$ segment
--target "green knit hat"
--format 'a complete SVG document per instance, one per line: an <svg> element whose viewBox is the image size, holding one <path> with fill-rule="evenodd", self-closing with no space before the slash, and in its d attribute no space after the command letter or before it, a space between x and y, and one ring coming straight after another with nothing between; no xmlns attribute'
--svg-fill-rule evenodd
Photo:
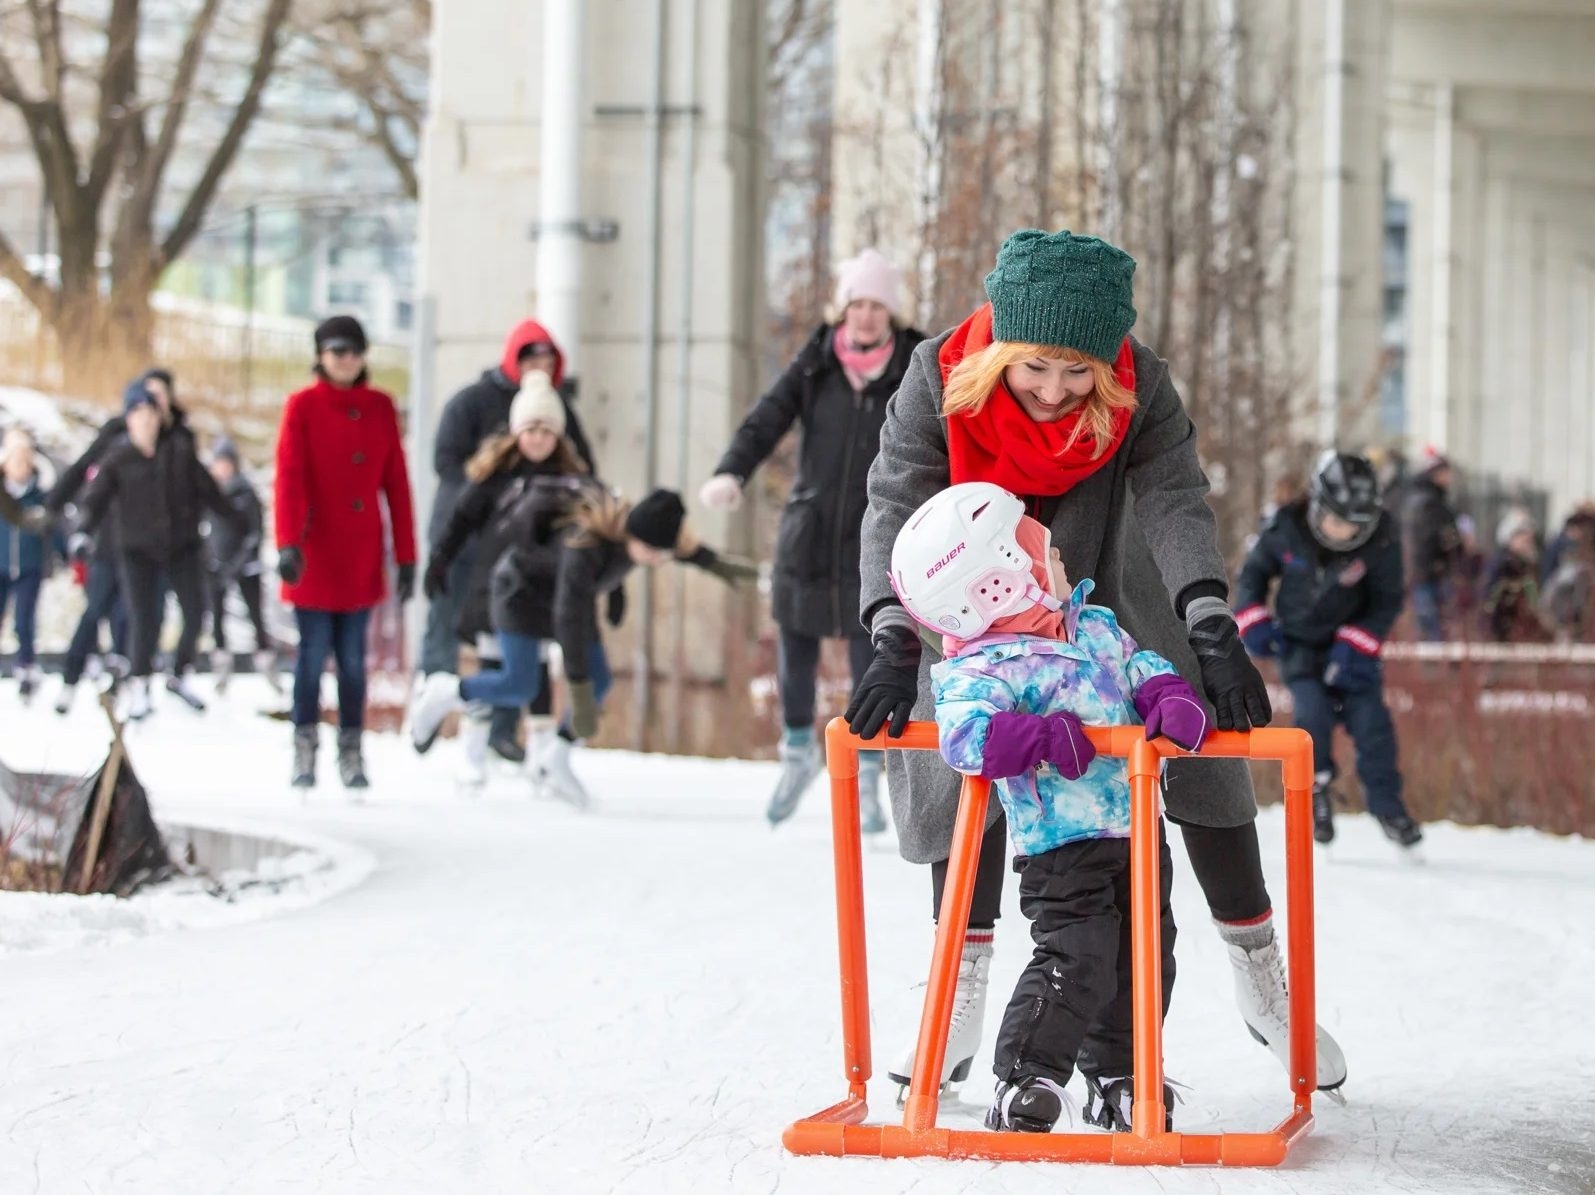
<svg viewBox="0 0 1595 1195"><path fill-rule="evenodd" d="M1033 228L1012 233L999 250L995 267L985 280L985 288L993 307L993 335L995 340L1066 347L1112 363L1137 316L1132 301L1132 279L1136 263L1126 252L1096 237L1075 235L1066 230L1048 233Z"/></svg>

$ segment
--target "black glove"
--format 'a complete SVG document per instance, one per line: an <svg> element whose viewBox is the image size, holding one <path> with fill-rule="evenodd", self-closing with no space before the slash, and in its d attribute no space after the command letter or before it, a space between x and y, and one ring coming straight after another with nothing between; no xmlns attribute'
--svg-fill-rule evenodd
<svg viewBox="0 0 1595 1195"><path fill-rule="evenodd" d="M922 645L916 631L903 625L887 625L873 635L874 658L858 682L844 716L852 733L862 738L872 738L886 725L888 738L901 737L910 719L919 688L918 676Z"/></svg>
<svg viewBox="0 0 1595 1195"><path fill-rule="evenodd" d="M627 597L624 585L620 585L609 591L606 597L606 620L610 626L618 628L624 621L627 610Z"/></svg>
<svg viewBox="0 0 1595 1195"><path fill-rule="evenodd" d="M722 556L717 554L713 562L707 566L707 570L724 583L733 587L742 582L757 582L760 574L758 566L750 562L731 557Z"/></svg>
<svg viewBox="0 0 1595 1195"><path fill-rule="evenodd" d="M448 592L448 567L440 557L434 555L429 562L423 578L423 592L427 599L434 601Z"/></svg>
<svg viewBox="0 0 1595 1195"><path fill-rule="evenodd" d="M289 585L297 585L303 576L305 565L303 554L295 545L280 549L278 560L278 572L283 582Z"/></svg>
<svg viewBox="0 0 1595 1195"><path fill-rule="evenodd" d="M568 680L567 684L570 707L570 723L571 731L579 741L590 738L598 731L598 706L593 682L587 679L577 680Z"/></svg>
<svg viewBox="0 0 1595 1195"><path fill-rule="evenodd" d="M416 567L414 563L398 565L397 572L396 596L401 604L406 603L413 598L415 590Z"/></svg>
<svg viewBox="0 0 1595 1195"><path fill-rule="evenodd" d="M1268 725L1272 717L1271 704L1261 675L1247 655L1238 633L1236 624L1230 617L1215 615L1198 621L1189 631L1189 640L1199 663L1204 690L1215 711L1218 730L1246 731Z"/></svg>

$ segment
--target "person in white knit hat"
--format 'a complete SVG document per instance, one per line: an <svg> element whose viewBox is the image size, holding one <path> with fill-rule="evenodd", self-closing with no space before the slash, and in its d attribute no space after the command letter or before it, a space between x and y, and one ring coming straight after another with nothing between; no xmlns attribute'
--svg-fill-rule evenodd
<svg viewBox="0 0 1595 1195"><path fill-rule="evenodd" d="M815 733L816 681L822 640L846 639L855 682L871 660L871 643L858 617L860 530L867 502L866 479L877 451L888 400L895 391L923 334L902 324L902 272L874 248L866 248L838 268L834 311L744 420L710 479L700 488L700 500L710 509L736 509L748 479L796 422L801 436L798 472L783 511L775 549L772 612L779 629L778 678L784 726L779 752L783 768L766 813L773 826L789 817L824 763ZM880 755L868 752L860 761L861 826L868 832L881 832L886 825L879 799Z"/></svg>
<svg viewBox="0 0 1595 1195"><path fill-rule="evenodd" d="M592 484L590 473L568 435L569 423L565 405L545 370L527 370L509 409L507 429L489 437L465 465L466 485L437 538L424 575L424 591L429 601L454 600L459 638L475 646L479 668L490 671L501 666L501 646L491 609L494 568L517 541L517 527L541 519L536 525L546 532L569 504ZM473 787L483 784L493 710L516 711L518 702L474 706L462 727L466 759L463 781ZM534 782L540 780L540 753L553 732L552 720L533 720L529 769ZM420 703L433 680L444 691L458 688L457 668L434 672L415 692ZM468 551L472 562L464 583L457 581L456 562Z"/></svg>

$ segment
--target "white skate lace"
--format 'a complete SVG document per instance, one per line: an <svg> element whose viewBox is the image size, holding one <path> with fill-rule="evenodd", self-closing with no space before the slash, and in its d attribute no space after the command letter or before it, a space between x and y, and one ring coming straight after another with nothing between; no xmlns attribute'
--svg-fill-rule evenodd
<svg viewBox="0 0 1595 1195"><path fill-rule="evenodd" d="M1259 1014L1268 1016L1283 1025L1288 1023L1288 999L1283 961L1276 940L1264 946L1251 949L1239 948L1245 960L1245 970L1253 998L1253 1004Z"/></svg>

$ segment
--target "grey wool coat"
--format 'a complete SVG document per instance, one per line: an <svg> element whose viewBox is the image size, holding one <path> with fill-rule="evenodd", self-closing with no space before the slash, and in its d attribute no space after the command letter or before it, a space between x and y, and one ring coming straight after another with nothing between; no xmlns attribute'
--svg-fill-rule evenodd
<svg viewBox="0 0 1595 1195"><path fill-rule="evenodd" d="M1201 693L1200 673L1173 599L1194 582L1227 580L1216 545L1216 524L1205 498L1210 486L1196 456L1196 431L1169 376L1167 363L1133 339L1138 405L1125 436L1108 463L1061 497L1040 499L1040 513L1062 555L1071 585L1089 576L1097 583L1091 602L1109 607L1140 646L1162 654ZM866 626L884 605L897 602L888 577L893 544L901 527L922 503L950 484L938 353L949 332L919 345L901 385L888 406L879 453L868 474L868 506L862 529L861 613ZM890 795L901 855L910 862L931 863L948 857L962 780L934 752L887 752ZM1165 808L1172 820L1216 827L1240 826L1256 817L1255 796L1244 760L1170 760L1165 773ZM937 653L928 649L922 658L915 720L934 718L930 672ZM988 825L1000 815L1000 804L993 800Z"/></svg>

